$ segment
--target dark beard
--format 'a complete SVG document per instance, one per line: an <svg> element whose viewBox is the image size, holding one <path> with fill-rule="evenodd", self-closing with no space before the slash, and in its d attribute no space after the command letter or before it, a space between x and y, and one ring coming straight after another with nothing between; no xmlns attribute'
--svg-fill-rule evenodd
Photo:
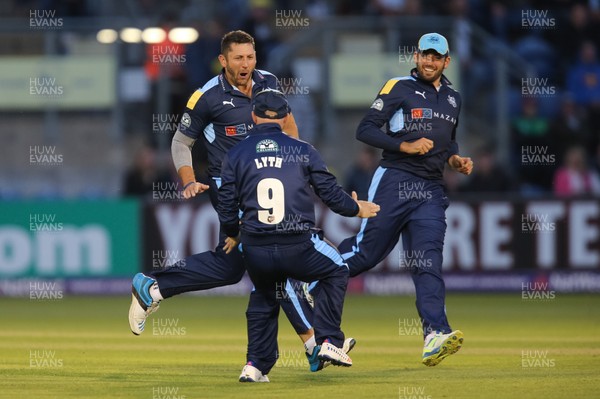
<svg viewBox="0 0 600 399"><path fill-rule="evenodd" d="M417 71L420 78L425 81L431 83L440 78L443 73L444 69L445 68L440 69L442 70L435 73L437 74L432 78L426 78L422 72L421 74L422 67L417 66Z"/></svg>

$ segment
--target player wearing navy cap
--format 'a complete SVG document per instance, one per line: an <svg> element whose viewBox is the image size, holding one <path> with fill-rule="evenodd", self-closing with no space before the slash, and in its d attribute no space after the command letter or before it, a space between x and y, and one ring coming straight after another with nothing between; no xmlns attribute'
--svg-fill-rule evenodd
<svg viewBox="0 0 600 399"><path fill-rule="evenodd" d="M260 91L269 88L277 88L277 78L267 71L255 69L257 60L252 36L242 31L234 31L226 34L222 39L219 60L223 68L222 72L193 93L189 99L172 142L172 154L174 163L184 187L183 195L187 199L208 190L212 206L216 208L218 201L217 193L221 182L220 174L222 158L228 150L247 137L254 126L251 116L251 98ZM137 335L143 332L147 316L157 310L160 300L185 292L208 289L238 283L245 272L242 258L238 252L227 254L223 250L225 235L220 231L220 240L216 250L193 255L149 276L139 273L133 278L132 297L129 314L129 321L132 332ZM289 281L286 285L286 300L282 302L282 306L294 328L304 342L309 356L315 344L312 326L312 310L298 282ZM191 149L197 139L204 140L208 153L208 164L209 185L197 183L192 166ZM286 134L298 137L297 128L292 114L290 113L283 128ZM322 366L315 358L310 368Z"/></svg>
<svg viewBox="0 0 600 399"><path fill-rule="evenodd" d="M245 139L226 154L222 164L218 211L222 229L228 237L224 249L231 253L239 241L248 272L255 286L251 294L247 312L248 326L248 341L247 362L238 380L244 382L269 382L267 375L278 358L277 334L278 326L279 300L285 296L283 288L288 277L306 281L319 280L318 289L314 289L314 327L317 346L313 354L322 361L329 361L336 365L351 366L353 362L343 349L344 335L340 328L343 304L348 278L348 268L335 248L324 239L322 234L315 226L313 191L334 211L345 216L373 217L380 208L375 204L357 200L344 192L326 166L318 153L310 144L285 135L282 130L289 116L289 107L282 92L266 89L253 96L253 120L256 125Z"/></svg>
<svg viewBox="0 0 600 399"><path fill-rule="evenodd" d="M442 251L446 227L445 212L448 202L443 181L443 171L446 164L454 170L467 175L471 173L473 165L472 159L459 156L456 134L462 99L442 72L451 64L447 39L438 33L427 33L420 38L415 56L416 66L409 76L393 78L383 85L371 107L358 126L356 134L357 139L375 147L383 149L382 159L372 178L367 200L380 204L382 210L377 218L363 220L357 236L346 239L339 245L339 249L349 266L351 278L372 268L389 255L402 234L403 252L400 257L406 259L416 290L416 306L423 325L424 336L423 363L428 366L434 366L461 347L464 333L450 329L445 310L445 288L442 276ZM379 129L386 124L388 129L385 133Z"/></svg>

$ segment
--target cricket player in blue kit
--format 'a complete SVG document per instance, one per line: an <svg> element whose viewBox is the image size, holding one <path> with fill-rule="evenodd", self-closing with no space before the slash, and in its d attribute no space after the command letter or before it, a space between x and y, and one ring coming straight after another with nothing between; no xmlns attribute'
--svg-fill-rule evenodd
<svg viewBox="0 0 600 399"><path fill-rule="evenodd" d="M275 76L266 71L256 70L256 57L253 37L242 31L233 31L223 36L219 60L223 68L222 72L192 94L188 101L172 143L173 161L184 186L184 197L188 199L208 189L212 205L216 208L218 201L218 188L221 183L220 173L222 158L228 150L244 139L254 126L251 116L251 98L258 92L267 88L277 88L278 84ZM132 332L137 335L143 333L146 317L158 309L159 301L181 293L234 284L240 281L245 271L243 260L238 251L227 254L223 249L225 236L221 230L220 241L216 250L193 255L163 270L155 272L150 276L139 273L133 278L132 299L129 314L129 321ZM293 327L304 342L308 353L316 345L312 325L312 309L303 292L301 283L290 281L286 285L286 299L281 304ZM196 181L192 165L191 149L197 139L204 139L207 148L209 164L207 172L210 178L208 186ZM290 113L283 128L287 134L297 137L298 133L294 118ZM310 368L323 366L316 358Z"/></svg>
<svg viewBox="0 0 600 399"><path fill-rule="evenodd" d="M409 76L390 79L381 89L370 109L358 126L356 135L358 140L383 150L380 166L374 173L368 193L368 200L381 205L381 212L377 218L363 220L358 234L343 241L338 247L349 267L351 278L370 269L386 258L402 235L404 258L424 257L409 267L416 291L416 306L422 322L425 339L422 362L428 366L435 366L446 357L458 351L463 343L463 332L450 329L445 310L445 287L442 275L442 251L446 227L445 212L448 202L443 181L443 171L446 163L454 170L467 175L471 173L473 164L470 158L459 157L455 135L461 106L460 94L450 87L450 83L443 73L450 63L448 42L441 34L429 33L420 38L416 55L416 67ZM387 132L379 130L387 123Z"/></svg>
<svg viewBox="0 0 600 399"><path fill-rule="evenodd" d="M285 135L281 130L288 118L289 108L283 92L267 89L253 96L253 119L256 125L246 139L230 150L224 158L221 171L221 184L217 209L222 228L228 237L225 249L232 252L239 240L248 272L255 286L250 298L247 312L248 328L248 341L247 363L238 379L242 382L269 382L267 375L278 359L277 332L278 328L279 300L285 296L284 284L288 277L304 281L319 280L318 288L314 290L314 328L317 345L312 355L335 365L351 366L353 362L343 349L344 335L340 328L344 298L348 279L348 268L335 248L323 239L322 233L315 228L315 220L313 191L334 211L345 216L371 217L376 215L379 206L369 202L355 200L343 191L316 151L310 144Z"/></svg>

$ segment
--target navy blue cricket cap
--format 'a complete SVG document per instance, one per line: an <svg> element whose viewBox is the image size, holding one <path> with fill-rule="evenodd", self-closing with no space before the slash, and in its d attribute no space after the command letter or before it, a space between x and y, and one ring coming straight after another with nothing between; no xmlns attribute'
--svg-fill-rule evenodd
<svg viewBox="0 0 600 399"><path fill-rule="evenodd" d="M447 40L445 37L437 33L426 33L419 39L418 46L419 51L422 52L432 49L438 53L445 56L449 54L449 48Z"/></svg>
<svg viewBox="0 0 600 399"><path fill-rule="evenodd" d="M272 89L266 89L255 94L252 100L252 105L253 111L257 117L269 119L283 119L290 111L289 106L284 94L280 91Z"/></svg>

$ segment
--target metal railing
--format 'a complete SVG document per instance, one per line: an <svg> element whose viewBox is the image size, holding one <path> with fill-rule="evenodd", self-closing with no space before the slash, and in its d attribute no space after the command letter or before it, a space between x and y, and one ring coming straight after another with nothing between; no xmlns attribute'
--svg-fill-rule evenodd
<svg viewBox="0 0 600 399"><path fill-rule="evenodd" d="M318 51L322 66L320 79L325 86L320 94L321 114L323 121L323 136L326 142L336 141L334 132L338 131L339 122L338 115L342 109L332 103L328 86L331 81L330 70L332 55L336 54L336 38L342 35L362 33L380 35L384 42L383 51L389 53L397 53L399 44L416 45L403 40L404 36L419 37L422 33L436 31L448 36L451 46L456 48L459 39L456 20L449 17L429 16L407 17L371 17L340 17L330 18L325 21L311 21L310 29L301 30L283 45L271 53L269 66L274 72L288 70L296 58L303 53ZM495 122L486 133L497 143L499 161L508 162L510 141L509 90L511 77L535 77L535 71L532 65L517 54L509 47L475 24L469 23L472 57L492 57L494 74L490 73L489 82L492 86L493 98L497 104ZM487 120L486 115L463 111L460 130L467 126L470 119Z"/></svg>

